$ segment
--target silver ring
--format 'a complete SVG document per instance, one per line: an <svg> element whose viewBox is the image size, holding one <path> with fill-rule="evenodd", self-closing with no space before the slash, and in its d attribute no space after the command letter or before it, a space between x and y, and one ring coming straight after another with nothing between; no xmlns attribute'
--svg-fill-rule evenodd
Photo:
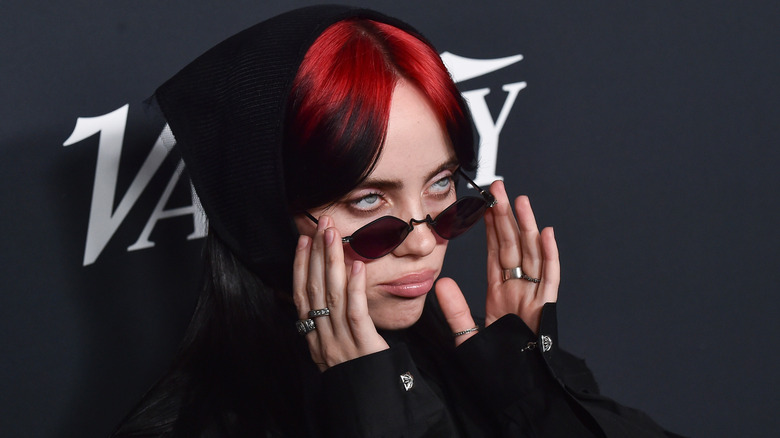
<svg viewBox="0 0 780 438"><path fill-rule="evenodd" d="M541 280L540 278L534 278L529 276L525 274L523 274L521 278L528 281L539 284Z"/></svg>
<svg viewBox="0 0 780 438"><path fill-rule="evenodd" d="M539 283L542 279L531 277L522 272L522 268L519 266L516 267L502 270L502 280L505 282L511 279L521 279L535 283Z"/></svg>
<svg viewBox="0 0 780 438"><path fill-rule="evenodd" d="M312 331L313 331L317 328L313 319L302 319L295 322L297 330L300 335L305 335Z"/></svg>
<svg viewBox="0 0 780 438"><path fill-rule="evenodd" d="M309 318L314 318L324 316L329 316L330 312L329 308L325 307L326 308L310 310L308 313Z"/></svg>
<svg viewBox="0 0 780 438"><path fill-rule="evenodd" d="M480 327L476 326L475 327L461 331L453 333L453 337L457 337L463 335L473 332L478 331Z"/></svg>
<svg viewBox="0 0 780 438"><path fill-rule="evenodd" d="M523 275L522 268L519 266L513 268L507 269L503 269L502 274L502 280L505 282L510 279L521 279Z"/></svg>

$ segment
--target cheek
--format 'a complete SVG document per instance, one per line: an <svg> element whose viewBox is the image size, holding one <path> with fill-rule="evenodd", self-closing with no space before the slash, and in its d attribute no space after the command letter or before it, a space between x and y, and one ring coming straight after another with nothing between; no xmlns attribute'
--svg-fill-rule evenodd
<svg viewBox="0 0 780 438"><path fill-rule="evenodd" d="M437 264L439 271L441 270L446 253L448 246L449 241L441 238L437 236L437 244L436 248L430 256L437 259Z"/></svg>
<svg viewBox="0 0 780 438"><path fill-rule="evenodd" d="M316 224L309 218L302 214L298 214L293 217L293 220L296 226L298 233L302 235L306 235L312 238L316 232Z"/></svg>

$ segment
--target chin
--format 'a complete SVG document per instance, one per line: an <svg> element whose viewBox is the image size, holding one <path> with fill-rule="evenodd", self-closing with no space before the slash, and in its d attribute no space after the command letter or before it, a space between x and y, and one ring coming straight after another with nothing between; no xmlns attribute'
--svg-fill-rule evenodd
<svg viewBox="0 0 780 438"><path fill-rule="evenodd" d="M425 295L406 302L380 305L381 311L373 312L369 309L369 312L377 329L390 330L399 330L407 328L416 323L421 317L425 301Z"/></svg>
<svg viewBox="0 0 780 438"><path fill-rule="evenodd" d="M403 319L398 319L390 321L375 324L377 329L388 330L400 330L408 328L415 324L419 319L419 315L417 318Z"/></svg>

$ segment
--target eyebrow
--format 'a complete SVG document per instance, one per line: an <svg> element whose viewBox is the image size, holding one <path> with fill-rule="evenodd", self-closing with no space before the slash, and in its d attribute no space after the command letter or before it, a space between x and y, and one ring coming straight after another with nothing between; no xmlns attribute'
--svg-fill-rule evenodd
<svg viewBox="0 0 780 438"><path fill-rule="evenodd" d="M370 178L370 176L355 188L375 187L384 191L401 189L403 185L403 180ZM425 180L429 180L441 172L447 169L457 167L458 165L458 161L456 157L452 157L437 167L426 175Z"/></svg>

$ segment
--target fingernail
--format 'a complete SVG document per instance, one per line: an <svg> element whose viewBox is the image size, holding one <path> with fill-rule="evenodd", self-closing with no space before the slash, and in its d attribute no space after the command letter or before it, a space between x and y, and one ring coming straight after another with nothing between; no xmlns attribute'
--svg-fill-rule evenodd
<svg viewBox="0 0 780 438"><path fill-rule="evenodd" d="M363 263L359 261L353 261L352 268L352 274L359 274L363 267Z"/></svg>
<svg viewBox="0 0 780 438"><path fill-rule="evenodd" d="M317 224L317 230L320 231L321 231L327 228L327 216L321 216Z"/></svg>
<svg viewBox="0 0 780 438"><path fill-rule="evenodd" d="M334 235L335 233L333 229L330 228L325 230L324 235L326 245L329 246L331 245L333 241L335 236Z"/></svg>
<svg viewBox="0 0 780 438"><path fill-rule="evenodd" d="M297 247L296 245L296 250L300 250L305 249L308 245L309 241L309 237L305 235L301 235L298 240Z"/></svg>

